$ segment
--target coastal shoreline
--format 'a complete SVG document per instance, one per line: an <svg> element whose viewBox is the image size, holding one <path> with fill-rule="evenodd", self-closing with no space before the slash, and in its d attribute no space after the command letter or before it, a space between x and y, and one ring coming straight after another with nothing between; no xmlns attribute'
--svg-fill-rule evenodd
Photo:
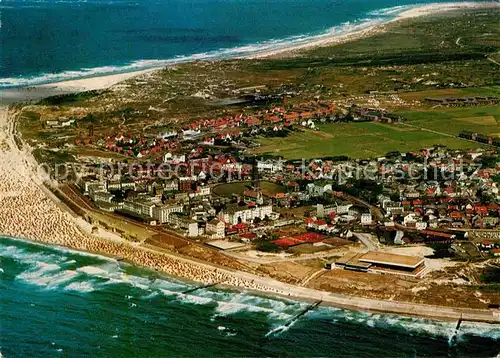
<svg viewBox="0 0 500 358"><path fill-rule="evenodd" d="M0 201L3 207L0 211L0 232L13 237L99 255L124 261L172 276L205 284L222 281L221 286L239 290L243 290L307 301L322 301L324 305L354 310L423 317L444 320L456 320L463 319L468 321L500 323L500 315L496 315L490 310L469 309L372 299L343 295L290 285L270 278L199 262L184 256L153 249L115 238L92 236L87 227L83 227L58 205L53 197L44 190L42 181L36 179L33 170L36 163L27 148L19 149L14 141L15 129L15 120L6 109L0 108L0 179ZM154 71L154 68L142 71L88 78L37 86L42 92L26 91L44 97L53 91L67 93L89 90L104 89L125 79ZM427 4L428 11L412 9L411 17L439 12L443 9L431 8ZM17 191L22 192L17 199L12 196ZM332 43L323 43L319 45L327 45ZM453 3L455 10L458 5Z"/></svg>
<svg viewBox="0 0 500 358"><path fill-rule="evenodd" d="M259 59L292 57L301 51L344 43L370 36L383 32L389 24L409 19L423 16L444 14L455 11L489 9L493 8L500 9L500 2L494 1L488 1L470 2L433 3L413 6L409 4L409 9L401 11L395 18L379 23L369 25L364 28L340 34L330 33L311 37L310 42L286 45L280 48L271 49L243 56L235 56L228 59ZM157 71L176 64L155 66L138 70L73 79L42 84L38 85L8 88L0 89L0 104L10 104L20 101L38 100L49 96L94 90L106 89L118 83L131 78ZM211 58L205 60L214 61L223 59Z"/></svg>
<svg viewBox="0 0 500 358"><path fill-rule="evenodd" d="M0 231L2 235L99 255L124 261L175 277L205 284L217 283L238 290L257 292L266 295L277 296L306 301L322 301L322 304L345 309L409 316L415 316L447 321L460 319L467 321L489 323L500 323L500 314L486 309L474 309L460 308L356 297L291 285L274 279L207 263L161 249L153 249L147 245L133 243L119 237L107 236L102 230L99 236L91 234L87 223L83 220L78 221L41 188L44 184L36 175L32 156L26 144L20 150L13 137L15 133L15 117L4 107L0 108L0 202Z"/></svg>

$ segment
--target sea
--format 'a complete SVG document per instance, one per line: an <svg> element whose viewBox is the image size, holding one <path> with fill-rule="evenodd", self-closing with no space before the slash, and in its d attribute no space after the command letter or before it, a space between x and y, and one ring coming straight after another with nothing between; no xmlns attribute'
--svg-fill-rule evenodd
<svg viewBox="0 0 500 358"><path fill-rule="evenodd" d="M455 332L455 323L416 318L361 312L321 306L299 316L311 303L231 289L204 288L188 293L184 292L200 286L195 283L162 276L155 272L125 264L109 258L2 236L0 240L0 352L3 357L107 356L111 357L160 356L178 357L299 356L376 357L496 357L500 350L500 326L463 322L459 332Z"/></svg>
<svg viewBox="0 0 500 358"><path fill-rule="evenodd" d="M21 87L72 79L139 70L200 59L215 59L239 57L308 42L315 39L365 28L392 20L400 13L417 5L432 2L453 2L453 0L0 0L0 88Z"/></svg>
<svg viewBox="0 0 500 358"><path fill-rule="evenodd" d="M169 277L108 258L0 236L0 357L108 356L113 357L154 356L228 356L321 356L380 357L451 356L496 357L500 352L500 327L486 324L463 323L459 331L455 333L455 323L353 311L321 306L300 316L310 303L242 291L216 288L199 289L189 293L198 284ZM0 88L22 87L65 80L132 71L201 59L233 58L285 47L386 22L417 4L410 0L83 0L1 0L0 5Z"/></svg>

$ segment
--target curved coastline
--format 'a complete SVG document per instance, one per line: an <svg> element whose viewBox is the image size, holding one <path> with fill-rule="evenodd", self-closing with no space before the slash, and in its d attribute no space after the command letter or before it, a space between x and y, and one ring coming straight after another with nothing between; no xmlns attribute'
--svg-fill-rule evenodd
<svg viewBox="0 0 500 358"><path fill-rule="evenodd" d="M206 284L219 283L233 288L260 292L266 294L277 295L304 300L315 300L334 307L373 312L379 312L431 318L443 320L461 320L489 323L500 323L500 314L488 310L457 308L372 299L342 295L288 284L269 278L206 263L145 245L134 244L105 231L98 236L91 234L91 226L82 219L73 217L47 188L35 171L36 162L25 144L20 150L14 139L15 131L15 113L10 114L5 107L0 109L0 183L0 196L2 203L0 210L0 233L6 236L16 237L44 243L116 258L170 275Z"/></svg>
<svg viewBox="0 0 500 358"><path fill-rule="evenodd" d="M326 305L348 309L432 318L443 320L456 320L460 319L477 322L500 323L500 315L488 310L458 308L363 298L343 295L290 285L267 277L257 276L249 273L218 267L182 256L130 243L110 234L99 237L91 235L89 226L82 220L74 217L63 209L61 204L44 185L34 172L36 163L28 148L19 149L14 140L15 130L15 115L0 107L0 200L3 201L0 211L0 233L10 236L37 242L129 261L134 264L163 272L169 275L207 284L217 282L232 288L240 289L304 300L321 300ZM106 88L127 78L146 73L155 69L76 80L38 86L42 91L25 91L27 95L47 96L53 91L72 92L85 90ZM427 5L418 10L409 10L411 17L434 13L441 9ZM500 3L479 3L493 5L500 8ZM318 46L332 44L328 42L309 46ZM457 9L457 4L453 3L454 7L450 10ZM16 97L12 101L21 100ZM277 55L272 53L265 56Z"/></svg>
<svg viewBox="0 0 500 358"><path fill-rule="evenodd" d="M0 78L0 91L10 93L11 90L52 86L63 88L71 87L75 89L83 81L89 81L89 88L81 86L79 90L86 90L95 89L93 84L99 79L105 81L115 77L119 81L138 75L170 66L201 60L206 61L228 59L253 59L289 56L293 55L297 52L313 48L343 43L375 34L384 30L385 26L393 22L416 17L460 10L475 9L500 8L500 3L495 1L467 1L465 2L458 2L402 5L373 11L367 14L368 18L360 19L354 22L347 22L330 28L320 33L291 36L283 39L270 40L259 43L253 43L230 48L223 48L213 51L165 59L149 59L139 60L119 66L106 66L61 72L62 73L46 73L30 78ZM103 83L102 86L109 86L109 83Z"/></svg>

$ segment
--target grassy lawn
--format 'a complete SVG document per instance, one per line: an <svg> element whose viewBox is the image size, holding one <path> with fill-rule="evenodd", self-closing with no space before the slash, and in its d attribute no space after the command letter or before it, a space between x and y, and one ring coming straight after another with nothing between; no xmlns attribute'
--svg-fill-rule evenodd
<svg viewBox="0 0 500 358"><path fill-rule="evenodd" d="M458 135L463 130L468 130L484 134L488 134L500 136L500 106L488 106L484 107L444 108L439 108L424 110L415 110L398 112L403 116L408 119L408 123L416 126L454 135Z"/></svg>
<svg viewBox="0 0 500 358"><path fill-rule="evenodd" d="M231 183L219 185L214 188L213 191L216 195L227 197L231 197L233 194L242 195L244 191L251 187L251 182L237 182L235 183ZM281 192L285 192L285 188L281 185L271 182L265 181L261 181L260 185L262 192L264 196L271 196Z"/></svg>
<svg viewBox="0 0 500 358"><path fill-rule="evenodd" d="M311 158L345 155L352 158L367 158L381 156L391 151L413 151L439 144L458 149L473 148L476 144L458 139L397 124L367 123L328 124L320 127L321 131L305 131L293 134L285 138L266 138L258 139L262 146L255 149L253 153L266 153L283 156L288 159Z"/></svg>

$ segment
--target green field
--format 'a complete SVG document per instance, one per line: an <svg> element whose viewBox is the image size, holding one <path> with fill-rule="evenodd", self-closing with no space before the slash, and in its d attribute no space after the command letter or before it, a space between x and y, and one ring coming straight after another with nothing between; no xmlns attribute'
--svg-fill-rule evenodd
<svg viewBox="0 0 500 358"><path fill-rule="evenodd" d="M454 135L458 135L462 130L466 130L480 133L490 135L500 136L500 106L484 106L486 107L443 108L439 108L424 110L420 110L402 111L398 113L407 119L407 123L420 127L436 131Z"/></svg>
<svg viewBox="0 0 500 358"><path fill-rule="evenodd" d="M219 185L214 188L213 191L216 195L227 197L231 197L233 194L242 195L244 191L251 187L251 182L234 182L236 183L231 183ZM285 192L285 188L281 185L271 182L265 181L261 181L260 185L262 192L264 196L271 196L281 192Z"/></svg>
<svg viewBox="0 0 500 358"><path fill-rule="evenodd" d="M363 123L327 124L320 127L320 131L305 131L293 134L285 138L262 138L257 141L262 145L252 151L261 154L265 153L284 156L286 159L315 158L344 155L353 158L370 158L384 155L391 151L414 151L437 144L444 145L450 148L463 149L480 147L480 145L453 137L425 131L402 124L387 124L367 122ZM434 123L432 118L423 117L417 121L409 121L409 123L424 125L428 122ZM445 122L441 122L440 126L446 127Z"/></svg>

